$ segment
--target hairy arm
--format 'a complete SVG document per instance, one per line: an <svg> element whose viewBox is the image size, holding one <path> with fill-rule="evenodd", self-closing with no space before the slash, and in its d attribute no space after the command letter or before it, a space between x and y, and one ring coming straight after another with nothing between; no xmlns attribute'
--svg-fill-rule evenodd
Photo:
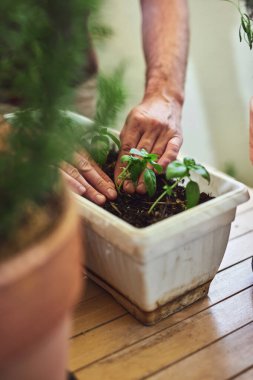
<svg viewBox="0 0 253 380"><path fill-rule="evenodd" d="M185 75L188 52L189 29L188 24L188 11L187 0L141 0L142 15L143 19L142 26L143 45L145 58L147 66L146 75L146 86L144 98L156 93L161 95L166 98L172 96L182 105L184 98L184 89Z"/></svg>
<svg viewBox="0 0 253 380"><path fill-rule="evenodd" d="M146 63L146 82L143 99L140 104L131 111L122 130L121 137L122 148L119 156L127 154L132 147L142 148L159 155L159 163L165 168L168 163L175 159L182 144L182 133L180 124L182 107L184 100L184 87L188 50L189 38L188 11L187 0L141 0L143 47ZM124 190L132 193L136 190L129 180L124 183ZM142 193L146 191L141 178L136 191ZM115 180L120 173L120 161L117 162L115 173Z"/></svg>

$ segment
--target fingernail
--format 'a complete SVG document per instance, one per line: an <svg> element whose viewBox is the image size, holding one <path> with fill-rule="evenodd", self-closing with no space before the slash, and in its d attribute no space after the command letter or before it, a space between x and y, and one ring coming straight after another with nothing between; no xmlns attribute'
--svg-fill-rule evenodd
<svg viewBox="0 0 253 380"><path fill-rule="evenodd" d="M117 197L117 193L116 190L115 190L111 188L110 187L107 191L108 197L113 199Z"/></svg>
<svg viewBox="0 0 253 380"><path fill-rule="evenodd" d="M81 195L85 193L86 192L86 188L84 186L80 185L78 188L79 191Z"/></svg>
<svg viewBox="0 0 253 380"><path fill-rule="evenodd" d="M135 192L135 188L132 182L125 182L124 185L124 190L129 193L131 194Z"/></svg>
<svg viewBox="0 0 253 380"><path fill-rule="evenodd" d="M103 194L100 194L96 195L96 200L99 204L104 203L105 203L106 199L105 196L101 195Z"/></svg>
<svg viewBox="0 0 253 380"><path fill-rule="evenodd" d="M137 192L142 194L146 193L146 189L144 185L144 183L140 183L137 187Z"/></svg>

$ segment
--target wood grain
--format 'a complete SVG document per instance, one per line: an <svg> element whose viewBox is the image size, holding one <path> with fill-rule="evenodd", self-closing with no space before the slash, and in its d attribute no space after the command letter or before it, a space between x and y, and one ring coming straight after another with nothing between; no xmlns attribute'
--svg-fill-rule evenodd
<svg viewBox="0 0 253 380"><path fill-rule="evenodd" d="M233 378L233 379L240 380L252 380L253 378L253 365L250 369L245 371L239 375ZM252 341L251 344L252 346ZM252 360L251 363L252 365Z"/></svg>
<svg viewBox="0 0 253 380"><path fill-rule="evenodd" d="M252 257L253 253L253 231L248 233L247 233L239 238L229 241L226 252L220 267L219 270L222 270L239 262L248 258ZM252 217L253 219L253 215L252 213Z"/></svg>
<svg viewBox="0 0 253 380"><path fill-rule="evenodd" d="M238 292L251 286L253 282L253 278L251 270L250 261L248 260L218 274L211 285L208 297L181 311L168 318L157 325L148 328L143 326L128 314L107 324L76 338L72 342L70 353L71 360L70 361L71 368L76 369L88 364L125 347L153 334L160 331L164 328L171 326L199 312L208 308L218 302ZM99 350L93 349L93 343L96 345L100 338L101 342ZM91 349L88 356L86 352L86 347L91 344ZM111 338L113 331L113 339Z"/></svg>
<svg viewBox="0 0 253 380"><path fill-rule="evenodd" d="M210 380L224 380L235 376L246 368L252 364L253 352L253 323L252 323L242 328L211 345L168 368L161 371L157 374L147 378L154 380L176 380L180 379L189 380L197 380L201 379ZM253 373L243 374L252 380L253 376L249 377ZM238 357L238 347L240 347L240 352Z"/></svg>
<svg viewBox="0 0 253 380"><path fill-rule="evenodd" d="M156 334L112 355L89 366L78 372L78 376L79 380L100 378L113 380L123 379L132 380L141 378L150 375L165 366L173 363L199 350L252 321L253 320L252 287L202 312ZM93 338L93 342L89 341L89 346L95 343ZM103 341L102 346L109 343Z"/></svg>

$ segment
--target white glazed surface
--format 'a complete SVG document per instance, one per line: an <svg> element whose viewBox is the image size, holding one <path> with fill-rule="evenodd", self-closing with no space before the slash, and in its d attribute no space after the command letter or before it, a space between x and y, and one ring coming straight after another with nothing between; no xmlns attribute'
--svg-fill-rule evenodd
<svg viewBox="0 0 253 380"><path fill-rule="evenodd" d="M211 168L207 168L211 175L211 182L208 186L206 181L198 176L194 177L200 186L201 190L218 197L210 201L148 227L140 229L134 227L80 196L75 195L79 210L85 222L86 236L87 267L144 311L151 311L177 297L213 279L221 263L228 241L231 224L234 218L237 206L249 199L248 190L244 185L225 175Z"/></svg>

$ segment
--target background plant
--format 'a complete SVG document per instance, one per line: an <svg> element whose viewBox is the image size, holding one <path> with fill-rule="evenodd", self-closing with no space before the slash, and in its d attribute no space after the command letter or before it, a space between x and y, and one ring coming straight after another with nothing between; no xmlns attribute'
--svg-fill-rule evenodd
<svg viewBox="0 0 253 380"><path fill-rule="evenodd" d="M246 7L248 11L248 13L247 13L242 9L240 5L240 1L226 0L222 0L232 4L237 8L240 14L241 24L239 28L239 36L240 42L242 42L243 38L250 48L252 51L253 45L253 20L252 16L253 12L253 0L245 0Z"/></svg>
<svg viewBox="0 0 253 380"><path fill-rule="evenodd" d="M28 204L33 203L39 205L43 204L48 195L54 192L59 179L58 166L63 160L70 160L75 147L76 137L73 126L61 109L66 109L72 100L71 96L73 84L79 78L81 67L84 63L86 50L89 44L88 35L84 33L84 16L98 11L100 1L96 0L47 1L43 0L0 0L0 90L7 88L10 92L22 100L21 107L11 122L12 126L6 142L7 149L0 151L0 212L1 216L0 233L0 239L9 239L15 230L22 223L22 219Z"/></svg>
<svg viewBox="0 0 253 380"><path fill-rule="evenodd" d="M111 143L114 143L120 150L120 141L114 134L109 131L109 128L113 128L116 126L117 116L124 105L126 100L126 90L123 82L124 66L121 65L110 74L99 74L97 82L97 102L95 115L93 121L87 129L86 127L86 132L82 131L81 143L91 155L98 164L102 166L105 164L111 147Z"/></svg>
<svg viewBox="0 0 253 380"><path fill-rule="evenodd" d="M166 171L166 179L169 181L174 180L173 184L168 183L163 187L164 191L154 202L150 208L148 214L152 212L156 206L166 195L171 196L175 187L179 184L182 180L187 179L189 180L186 186L185 193L186 191L186 206L188 209L193 207L197 205L199 201L200 195L200 191L198 183L192 180L191 173L194 172L198 174L205 179L210 183L210 176L208 172L204 166L196 163L194 159L186 156L182 162L178 160L172 162L167 166Z"/></svg>

